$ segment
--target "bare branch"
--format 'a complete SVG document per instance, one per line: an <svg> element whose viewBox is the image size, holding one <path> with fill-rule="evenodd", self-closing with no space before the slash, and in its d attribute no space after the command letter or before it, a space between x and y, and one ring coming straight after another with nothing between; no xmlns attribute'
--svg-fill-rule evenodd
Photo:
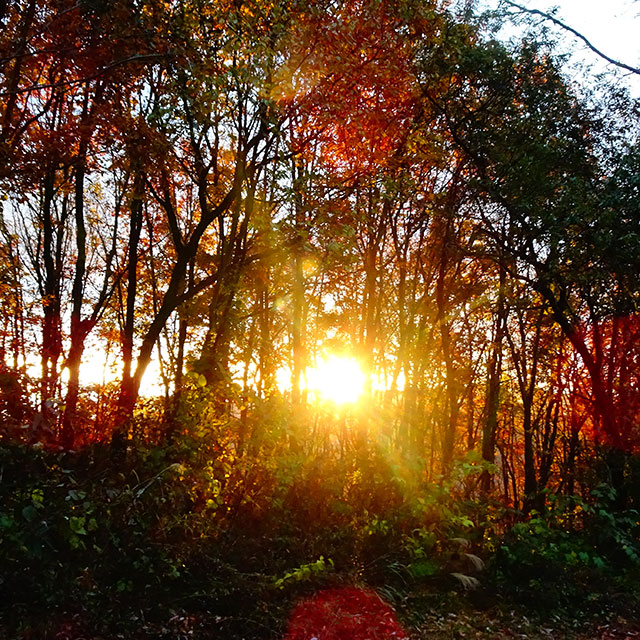
<svg viewBox="0 0 640 640"><path fill-rule="evenodd" d="M594 53L609 63L613 65L626 70L634 74L640 75L640 68L628 65L610 57L598 49L583 35L551 14L537 9L533 9L525 7L510 0L502 0L503 3L520 11L532 15L537 15L551 22L555 25L572 34L580 40Z"/></svg>
<svg viewBox="0 0 640 640"><path fill-rule="evenodd" d="M169 54L164 53L154 54L139 54L115 61L102 67L92 74L79 78L71 80L66 80L54 83L33 84L23 88L0 92L0 98L13 95L17 95L54 88L59 88L63 87L67 88L83 84L99 78L107 72L118 67L126 65L132 62L155 60L161 58L166 58Z"/></svg>

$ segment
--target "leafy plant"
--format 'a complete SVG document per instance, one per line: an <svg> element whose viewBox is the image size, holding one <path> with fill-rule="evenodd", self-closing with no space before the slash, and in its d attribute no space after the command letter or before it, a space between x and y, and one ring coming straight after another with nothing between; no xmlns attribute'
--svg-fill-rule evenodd
<svg viewBox="0 0 640 640"><path fill-rule="evenodd" d="M305 564L287 572L282 577L275 580L274 586L280 589L282 589L292 583L308 581L321 575L334 568L334 563L330 558L325 561L324 557L320 555L320 558L314 562Z"/></svg>

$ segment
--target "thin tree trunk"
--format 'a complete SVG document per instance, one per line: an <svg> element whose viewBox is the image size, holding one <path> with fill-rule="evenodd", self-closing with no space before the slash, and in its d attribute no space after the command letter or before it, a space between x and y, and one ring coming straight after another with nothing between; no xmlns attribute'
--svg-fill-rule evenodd
<svg viewBox="0 0 640 640"><path fill-rule="evenodd" d="M122 347L123 371L116 411L114 428L112 436L112 443L115 449L122 449L128 436L127 430L128 420L136 403L140 380L136 381L133 372L133 354L135 323L135 307L137 291L137 278L138 254L143 218L143 205L144 177L139 170L134 179L130 210L131 214L128 245L127 268L128 268L124 324L122 330Z"/></svg>
<svg viewBox="0 0 640 640"><path fill-rule="evenodd" d="M293 160L292 165L293 182L295 191L294 202L294 223L295 243L293 249L293 301L291 330L292 346L292 418L293 422L290 438L290 449L295 452L299 450L301 446L303 423L304 395L302 389L302 380L306 366L305 323L306 314L305 308L304 244L306 232L306 213L303 202L304 182L303 168L299 160Z"/></svg>
<svg viewBox="0 0 640 640"><path fill-rule="evenodd" d="M51 166L45 177L42 209L44 278L43 289L43 319L42 352L41 411L45 417L49 412L48 401L54 396L57 385L58 374L57 365L62 353L62 344L60 310L60 282L58 265L56 263L56 249L54 245L54 224L52 211L54 194L54 170Z"/></svg>
<svg viewBox="0 0 640 640"><path fill-rule="evenodd" d="M66 449L73 448L75 439L74 422L76 416L79 393L80 368L86 337L91 327L82 322L81 314L82 312L84 281L86 269L86 241L87 235L84 214L84 202L85 164L88 145L87 135L83 133L76 162L74 204L76 239L76 258L74 278L72 289L72 303L69 353L66 364L69 372L69 376L61 434L61 445ZM84 100L82 118L82 123L86 121L89 97L87 92Z"/></svg>
<svg viewBox="0 0 640 640"><path fill-rule="evenodd" d="M489 366L489 375L486 404L486 415L482 433L482 459L492 464L495 462L495 447L498 418L500 386L502 372L503 342L506 320L506 310L504 298L504 289L506 281L506 270L500 266L498 300L495 321L495 327ZM488 471L484 471L481 478L481 487L484 493L489 493L491 486L491 475Z"/></svg>
<svg viewBox="0 0 640 640"><path fill-rule="evenodd" d="M445 429L442 442L442 470L445 474L450 471L453 459L459 406L457 396L457 382L451 347L450 327L446 317L447 311L445 284L449 255L448 244L450 240L450 221L446 222L446 232L444 236L436 286L437 321L440 332L442 357L445 364L446 396Z"/></svg>

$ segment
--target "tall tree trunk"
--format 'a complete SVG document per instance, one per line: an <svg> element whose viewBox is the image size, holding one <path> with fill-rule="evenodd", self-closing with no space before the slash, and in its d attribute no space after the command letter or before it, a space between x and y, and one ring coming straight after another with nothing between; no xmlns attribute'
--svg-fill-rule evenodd
<svg viewBox="0 0 640 640"><path fill-rule="evenodd" d="M535 465L535 456L533 440L534 433L533 414L534 397L537 380L537 374L540 352L540 342L542 318L542 313L537 322L535 338L532 348L532 358L528 385L524 384L525 391L522 397L523 405L524 462L524 487L523 508L526 513L537 504L539 488Z"/></svg>
<svg viewBox="0 0 640 640"><path fill-rule="evenodd" d="M258 291L257 312L259 315L259 333L260 337L258 370L259 374L258 389L258 393L264 393L265 395L271 392L274 384L274 372L270 355L274 349L271 340L271 327L270 308L269 285L269 271L266 267L264 279L261 278L258 285Z"/></svg>
<svg viewBox="0 0 640 640"><path fill-rule="evenodd" d="M307 230L307 218L303 198L304 189L308 186L304 182L304 168L300 160L294 159L292 163L292 170L294 189L294 227L293 268L293 299L291 333L292 343L292 417L293 421L290 438L290 449L295 452L299 450L301 445L303 426L304 393L302 387L302 381L307 362L305 339L306 298L305 291L304 259L305 257L304 246Z"/></svg>
<svg viewBox="0 0 640 640"><path fill-rule="evenodd" d="M42 363L41 398L41 412L46 418L50 413L49 400L55 395L58 379L58 371L57 367L62 351L61 321L60 314L60 273L56 258L55 225L53 219L53 207L55 170L51 166L45 175L42 207L44 279L43 286L43 326L41 359Z"/></svg>
<svg viewBox="0 0 640 640"><path fill-rule="evenodd" d="M83 132L75 168L75 183L74 202L76 245L76 257L74 278L72 288L72 301L70 339L70 348L66 364L69 374L61 434L61 445L66 449L73 448L75 439L74 422L76 416L79 392L80 367L85 344L85 340L91 327L89 323L83 322L81 317L84 291L84 281L86 269L86 241L87 235L84 214L84 200L85 166L88 147L88 134ZM89 96L87 91L83 104L82 123L86 124Z"/></svg>
<svg viewBox="0 0 640 640"><path fill-rule="evenodd" d="M207 384L213 389L226 385L229 375L229 358L232 334L232 314L241 277L246 261L248 225L252 215L255 201L255 186L251 186L243 202L235 203L230 230L224 238L220 253L220 259L216 283L209 308L209 326L198 364L207 380ZM220 396L220 410L224 412L225 402ZM244 206L244 217L240 221L242 206Z"/></svg>
<svg viewBox="0 0 640 640"><path fill-rule="evenodd" d="M133 189L130 206L130 223L127 253L127 282L125 308L125 314L121 337L123 366L122 378L116 408L112 438L112 443L115 449L122 449L128 436L128 422L136 402L139 388L140 380L136 381L133 371L133 355L135 324L135 307L137 292L137 279L138 255L143 219L144 175L138 170L134 176Z"/></svg>
<svg viewBox="0 0 640 640"><path fill-rule="evenodd" d="M453 460L459 408L457 393L457 380L453 358L449 323L447 319L447 305L446 276L449 260L449 249L451 220L446 221L446 230L442 243L441 253L436 284L437 321L440 334L442 358L445 364L446 396L446 405L444 432L442 442L442 470L445 475L450 471Z"/></svg>
<svg viewBox="0 0 640 640"><path fill-rule="evenodd" d="M486 414L482 432L482 459L492 464L495 462L495 447L498 418L500 386L502 372L503 342L506 320L506 310L504 298L504 289L506 282L506 270L500 265L498 300L495 316L494 332L489 363L489 376L486 401ZM486 493L490 492L492 476L488 471L484 471L481 477L481 489Z"/></svg>

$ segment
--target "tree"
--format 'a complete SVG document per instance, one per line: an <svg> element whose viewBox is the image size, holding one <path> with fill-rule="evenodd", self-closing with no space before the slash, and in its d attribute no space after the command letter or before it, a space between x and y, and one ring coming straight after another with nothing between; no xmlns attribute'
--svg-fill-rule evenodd
<svg viewBox="0 0 640 640"><path fill-rule="evenodd" d="M143 124L152 156L158 166L141 167L140 186L149 190L163 213L172 244L173 263L158 308L140 337L140 346L134 372L123 376L118 403L116 431L121 439L136 402L140 383L154 347L168 318L187 300L213 285L213 293L209 307L209 326L198 364L210 384L220 379L225 368L231 324L229 319L240 275L248 252L248 234L258 180L264 168L271 160L271 143L277 130L274 106L269 97L278 30L284 26L279 21L277 7L258 3L240 8L222 7L204 11L198 2L175 9L165 16L168 24L167 38L176 48L171 64L147 85L151 92ZM180 202L188 193L194 194L198 214L187 220ZM190 289L185 290L186 274L192 263L202 270L195 274ZM130 296L135 298L134 265L130 260ZM130 237L129 251L136 251L137 237Z"/></svg>
<svg viewBox="0 0 640 640"><path fill-rule="evenodd" d="M624 449L622 435L624 430L615 411L612 392L605 379L601 351L589 344L588 329L613 313L627 312L637 298L637 287L625 279L636 265L623 239L634 227L638 212L629 204L613 218L605 204L612 183L599 177L611 166L605 150L595 150L595 135L605 136L604 124L593 117L573 97L550 56L533 43L526 42L513 57L500 44L482 53L472 48L457 61L465 81L456 83L441 107L454 143L475 165L478 192L484 200L485 235L514 261L513 273L541 295L554 318L583 361L590 377L596 415L612 446ZM511 232L506 244L495 230L495 218L507 216ZM623 251L613 258L615 243L622 241ZM616 485L622 481L618 471Z"/></svg>

